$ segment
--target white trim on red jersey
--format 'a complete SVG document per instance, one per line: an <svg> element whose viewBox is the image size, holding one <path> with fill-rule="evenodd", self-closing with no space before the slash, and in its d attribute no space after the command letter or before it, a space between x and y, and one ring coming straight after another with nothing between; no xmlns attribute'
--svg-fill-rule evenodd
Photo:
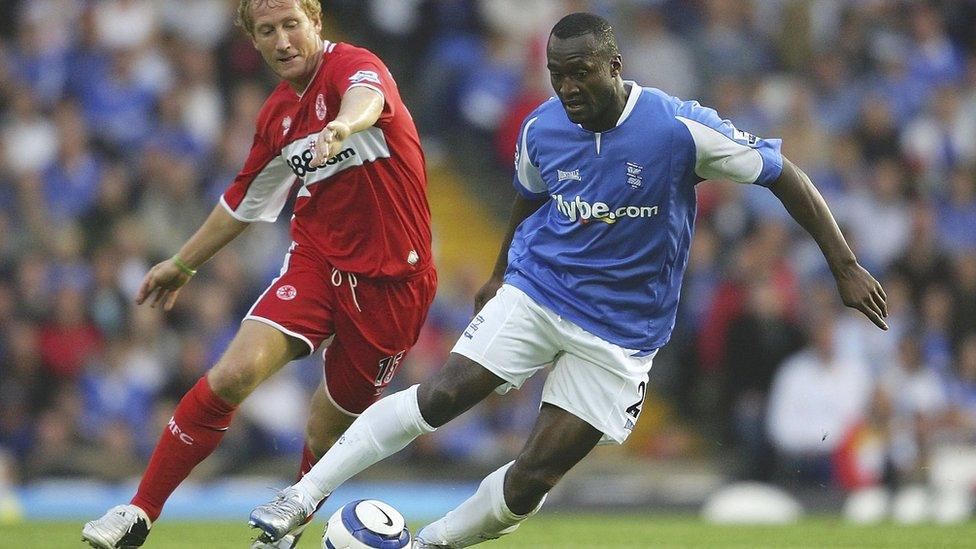
<svg viewBox="0 0 976 549"><path fill-rule="evenodd" d="M251 222L258 221L275 222L287 200L295 176L281 155L272 158L256 177L249 184L243 198L236 209L230 207L222 194L220 202L232 217L244 222Z"/></svg>

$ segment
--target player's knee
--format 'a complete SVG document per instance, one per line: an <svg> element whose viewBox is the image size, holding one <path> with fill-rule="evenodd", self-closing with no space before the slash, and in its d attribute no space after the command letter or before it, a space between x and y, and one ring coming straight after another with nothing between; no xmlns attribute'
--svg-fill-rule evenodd
<svg viewBox="0 0 976 549"><path fill-rule="evenodd" d="M224 358L208 372L207 377L212 390L225 401L235 404L239 404L256 389L264 379L263 369L256 366L255 360L260 360L260 354L245 360L231 361Z"/></svg>
<svg viewBox="0 0 976 549"><path fill-rule="evenodd" d="M315 456L322 456L334 445L338 438L336 434L310 430L306 432L306 444Z"/></svg>
<svg viewBox="0 0 976 549"><path fill-rule="evenodd" d="M254 389L249 389L246 383L242 382L241 376L231 375L225 372L214 369L208 374L208 382L213 392L222 399L227 402L236 405L241 403L250 393Z"/></svg>
<svg viewBox="0 0 976 549"><path fill-rule="evenodd" d="M316 422L311 417L306 429L306 442L313 453L317 456L322 456L332 447L344 431L344 427L337 425L330 425L324 422Z"/></svg>

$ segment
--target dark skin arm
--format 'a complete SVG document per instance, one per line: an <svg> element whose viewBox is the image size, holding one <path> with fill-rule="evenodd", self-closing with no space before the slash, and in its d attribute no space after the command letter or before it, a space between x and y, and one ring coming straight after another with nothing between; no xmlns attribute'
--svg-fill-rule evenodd
<svg viewBox="0 0 976 549"><path fill-rule="evenodd" d="M881 329L887 330L888 326L884 320L887 316L886 294L876 279L858 263L854 254L847 243L822 196L805 173L784 157L783 173L769 188L782 203L794 220L814 238L821 250L835 279L842 301L846 306L857 309Z"/></svg>
<svg viewBox="0 0 976 549"><path fill-rule="evenodd" d="M482 309L485 303L492 298L503 283L503 277L508 265L508 253L515 231L521 222L535 212L547 202L549 198L536 200L525 198L518 193L513 204L506 235L500 250L491 276L488 282L476 293L474 307L475 314Z"/></svg>

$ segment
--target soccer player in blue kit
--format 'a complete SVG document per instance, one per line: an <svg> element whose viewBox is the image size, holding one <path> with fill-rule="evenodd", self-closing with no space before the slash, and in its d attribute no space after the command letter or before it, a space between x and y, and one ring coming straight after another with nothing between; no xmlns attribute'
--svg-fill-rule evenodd
<svg viewBox="0 0 976 549"><path fill-rule="evenodd" d="M886 296L879 283L857 262L819 192L801 170L781 155L779 139L762 139L739 130L712 110L621 78L621 59L610 24L596 15L576 12L561 19L552 30L547 48L548 66L556 96L539 106L523 123L517 145L515 186L518 190L506 238L491 280L478 292L475 317L462 334L445 366L424 382L380 400L366 410L304 478L252 512L250 522L275 540L300 525L319 503L345 480L468 410L494 391L507 392L550 364L538 419L518 458L487 476L474 495L443 517L417 532L417 547L465 547L509 533L540 508L552 486L600 442L623 443L638 420L652 359L673 330L682 276L686 268L696 208L695 184L710 178L766 186L819 245L834 276L844 305L858 309L881 329L886 329Z"/></svg>

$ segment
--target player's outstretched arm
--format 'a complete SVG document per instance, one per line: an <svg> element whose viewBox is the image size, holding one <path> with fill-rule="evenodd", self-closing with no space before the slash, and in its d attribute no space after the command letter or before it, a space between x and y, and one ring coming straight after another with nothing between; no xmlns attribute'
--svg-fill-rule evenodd
<svg viewBox="0 0 976 549"><path fill-rule="evenodd" d="M859 310L881 329L888 330L885 320L887 316L886 294L878 281L858 263L822 196L805 173L784 157L782 174L770 187L789 213L816 241L824 255L837 283L838 290L845 305Z"/></svg>
<svg viewBox="0 0 976 549"><path fill-rule="evenodd" d="M524 220L539 209L548 199L535 200L526 198L517 193L511 212L508 227L491 276L487 283L480 288L475 297L474 310L475 314L483 307L486 302L492 298L503 283L504 274L508 265L508 253L516 229Z"/></svg>
<svg viewBox="0 0 976 549"><path fill-rule="evenodd" d="M385 102L383 95L374 89L358 85L347 90L342 98L339 111L335 119L328 123L318 137L315 147L315 155L311 162L311 166L320 166L341 150L342 143L348 136L373 126L377 121L382 113Z"/></svg>
<svg viewBox="0 0 976 549"><path fill-rule="evenodd" d="M141 304L152 297L150 304L153 308L162 301L165 311L171 310L181 287L186 284L199 267L247 228L249 223L236 219L229 214L222 205L218 204L201 227L196 232L181 248L176 255L153 266L143 279L136 297L136 303Z"/></svg>

